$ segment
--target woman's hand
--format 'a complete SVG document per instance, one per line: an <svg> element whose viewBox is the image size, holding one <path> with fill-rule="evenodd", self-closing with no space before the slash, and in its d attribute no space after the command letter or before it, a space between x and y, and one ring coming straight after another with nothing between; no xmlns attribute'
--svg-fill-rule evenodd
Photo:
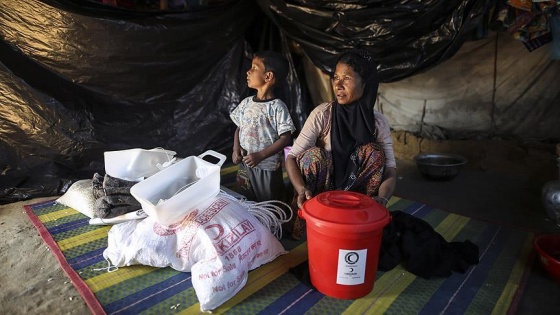
<svg viewBox="0 0 560 315"><path fill-rule="evenodd" d="M377 201L376 202L382 205L382 206L386 206L387 202L388 204L388 199L380 196L374 196L373 199Z"/></svg>
<svg viewBox="0 0 560 315"><path fill-rule="evenodd" d="M378 203L384 206L388 203L388 199L390 199L395 189L396 185L397 172L396 168L391 167L387 167L384 171L382 182L379 188L378 195L373 197Z"/></svg>
<svg viewBox="0 0 560 315"><path fill-rule="evenodd" d="M297 165L296 158L292 155L288 153L285 163L286 170L289 178L295 191L294 193L297 194L297 207L301 208L303 203L307 200L312 199L312 192L306 188L302 175Z"/></svg>
<svg viewBox="0 0 560 315"><path fill-rule="evenodd" d="M307 200L311 199L313 197L311 191L304 187L303 189L298 190L297 204L299 209L301 209L304 202Z"/></svg>

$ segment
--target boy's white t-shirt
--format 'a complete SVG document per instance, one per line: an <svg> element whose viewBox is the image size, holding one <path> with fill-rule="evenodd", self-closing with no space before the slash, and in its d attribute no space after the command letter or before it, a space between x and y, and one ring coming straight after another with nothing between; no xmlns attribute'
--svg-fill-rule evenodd
<svg viewBox="0 0 560 315"><path fill-rule="evenodd" d="M281 134L288 132L293 133L296 129L289 113L287 106L282 100L278 99L263 101L256 101L252 95L246 98L231 112L230 117L235 124L239 127L239 136L240 146L249 153L258 152L271 145L277 140ZM282 150L276 154L261 161L257 166L259 169L271 171L278 169L281 166Z"/></svg>

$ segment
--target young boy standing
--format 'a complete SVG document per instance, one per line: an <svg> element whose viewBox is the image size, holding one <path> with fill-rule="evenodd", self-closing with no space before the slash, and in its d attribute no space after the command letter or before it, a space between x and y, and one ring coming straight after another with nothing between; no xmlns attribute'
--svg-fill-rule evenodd
<svg viewBox="0 0 560 315"><path fill-rule="evenodd" d="M245 98L231 113L230 117L237 126L234 137L232 161L240 166L237 173L237 186L238 192L253 201L284 200L284 184L282 170L283 148L292 144L292 133L296 130L286 104L275 96L274 88L282 85L285 80L287 72L287 62L280 54L270 51L255 52L251 67L247 72L247 81L248 87L257 90L256 95Z"/></svg>

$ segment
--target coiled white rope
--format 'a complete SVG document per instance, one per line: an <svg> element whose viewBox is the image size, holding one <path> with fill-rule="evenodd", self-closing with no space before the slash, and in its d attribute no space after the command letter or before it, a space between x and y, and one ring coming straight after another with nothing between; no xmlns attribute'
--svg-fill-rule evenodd
<svg viewBox="0 0 560 315"><path fill-rule="evenodd" d="M282 224L290 221L293 216L293 212L291 208L288 204L278 200L274 200L259 202L250 201L245 198L246 197L238 198L229 194L221 189L219 197L236 201L246 208L254 216L279 240L282 238Z"/></svg>

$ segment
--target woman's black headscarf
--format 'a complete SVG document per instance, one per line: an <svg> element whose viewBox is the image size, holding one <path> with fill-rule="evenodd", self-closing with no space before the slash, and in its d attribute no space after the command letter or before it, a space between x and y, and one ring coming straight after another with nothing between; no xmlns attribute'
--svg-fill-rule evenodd
<svg viewBox="0 0 560 315"><path fill-rule="evenodd" d="M376 129L373 110L376 100L379 81L378 82L377 66L373 59L372 55L366 50L356 49L341 54L337 60L336 65L342 63L351 67L362 79L365 84L363 95L360 99L350 104L340 105L336 100L333 106L331 137L333 159L334 179L335 189L342 189L346 186L351 173L354 168L350 156L355 149L361 145L375 141Z"/></svg>

